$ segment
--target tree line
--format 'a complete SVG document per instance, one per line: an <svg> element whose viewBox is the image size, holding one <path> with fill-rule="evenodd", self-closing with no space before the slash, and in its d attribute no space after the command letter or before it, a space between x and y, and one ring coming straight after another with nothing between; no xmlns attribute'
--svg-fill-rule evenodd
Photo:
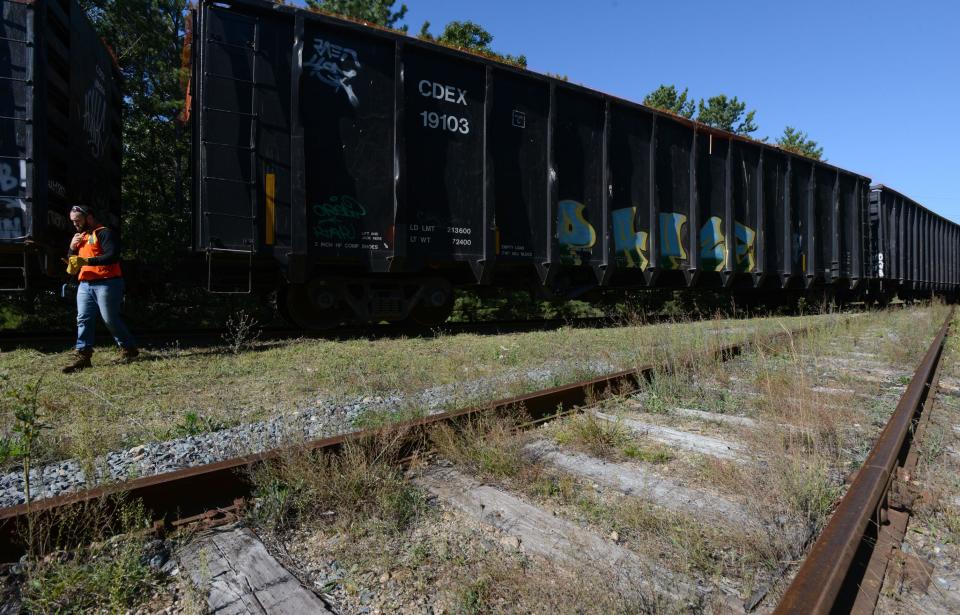
<svg viewBox="0 0 960 615"><path fill-rule="evenodd" d="M688 89L684 88L682 92L674 85L662 84L644 98L643 104L686 118L737 134L748 136L757 131L758 127L754 121L756 110L747 111L747 105L735 96L731 98L723 94L696 101L689 97ZM775 142L780 148L819 160L823 157L823 149L804 132L788 125ZM761 141L766 142L770 139L764 137Z"/></svg>
<svg viewBox="0 0 960 615"><path fill-rule="evenodd" d="M422 39L472 51L523 67L527 65L526 57L522 55L501 54L493 50L491 46L493 35L477 23L468 21L450 21L438 36L430 32L431 22L424 22L417 36ZM349 17L408 33L408 26L401 23L409 8L404 4L394 11L395 0L306 0L307 7L311 9Z"/></svg>

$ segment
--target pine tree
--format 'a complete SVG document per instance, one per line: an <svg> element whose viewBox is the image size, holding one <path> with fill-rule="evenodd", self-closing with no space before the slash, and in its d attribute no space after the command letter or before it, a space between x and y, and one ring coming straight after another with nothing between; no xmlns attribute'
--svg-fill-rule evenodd
<svg viewBox="0 0 960 615"><path fill-rule="evenodd" d="M419 38L469 50L476 51L525 68L528 63L524 55L514 56L495 52L490 46L494 38L485 28L471 21L452 21L447 24L438 38L430 34L430 21L425 21L419 34Z"/></svg>
<svg viewBox="0 0 960 615"><path fill-rule="evenodd" d="M699 101L698 121L708 125L741 135L748 135L759 128L754 122L755 110L746 112L746 103L738 100L736 96L730 98L722 94L717 96L710 97L705 104L703 100Z"/></svg>
<svg viewBox="0 0 960 615"><path fill-rule="evenodd" d="M403 3L397 11L393 10L396 0L305 0L309 8L345 16L383 26L407 32L407 25L398 25L407 13L407 6Z"/></svg>
<svg viewBox="0 0 960 615"><path fill-rule="evenodd" d="M695 104L693 100L688 100L688 90L686 87L682 93L678 93L676 86L662 84L655 90L646 96L642 103L647 106L667 111L686 118L692 118L695 110Z"/></svg>
<svg viewBox="0 0 960 615"><path fill-rule="evenodd" d="M81 0L81 5L86 11L98 33L113 50L123 79L122 141L123 145L121 196L123 207L124 256L145 260L157 260L190 245L191 213L186 191L190 183L189 140L183 133L184 129L176 120L184 108L184 83L190 68L182 65L183 40L186 26L186 0Z"/></svg>
<svg viewBox="0 0 960 615"><path fill-rule="evenodd" d="M822 160L823 148L818 146L817 142L808 138L808 134L787 125L782 136L778 138L777 145L782 148L789 151L813 158L817 160Z"/></svg>

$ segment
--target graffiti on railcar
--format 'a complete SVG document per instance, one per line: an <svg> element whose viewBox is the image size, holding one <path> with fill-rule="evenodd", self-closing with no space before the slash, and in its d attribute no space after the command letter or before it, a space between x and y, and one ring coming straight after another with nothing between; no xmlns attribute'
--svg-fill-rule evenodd
<svg viewBox="0 0 960 615"><path fill-rule="evenodd" d="M674 270L680 268L681 261L686 260L688 257L683 245L682 232L687 222L687 216L679 213L659 213L660 264L661 268Z"/></svg>
<svg viewBox="0 0 960 615"><path fill-rule="evenodd" d="M24 219L26 208L22 200L18 198L0 197L0 240L5 239L21 239L25 236Z"/></svg>
<svg viewBox="0 0 960 615"><path fill-rule="evenodd" d="M352 196L341 195L331 196L321 203L314 204L312 208L314 237L321 248L338 248L375 250L387 245L380 232L362 229L367 212L366 208Z"/></svg>
<svg viewBox="0 0 960 615"><path fill-rule="evenodd" d="M83 101L83 125L91 155L95 158L101 158L105 152L107 132L106 128L107 96L105 85L106 77L102 68L98 65L96 69L97 76L86 92Z"/></svg>
<svg viewBox="0 0 960 615"><path fill-rule="evenodd" d="M722 231L722 218L714 216L706 221L699 231L700 259L700 265L703 270L718 272L723 270L726 259L726 240Z"/></svg>
<svg viewBox="0 0 960 615"><path fill-rule="evenodd" d="M13 166L5 162L0 162L0 194L12 192L17 188L18 188L21 182L19 175L16 174Z"/></svg>
<svg viewBox="0 0 960 615"><path fill-rule="evenodd" d="M561 250L561 263L573 265L581 265L596 242L596 231L584 215L585 205L573 200L562 200L558 202L557 219L557 237Z"/></svg>
<svg viewBox="0 0 960 615"><path fill-rule="evenodd" d="M647 254L648 246L648 233L644 231L636 231L634 224L636 216L637 208L629 207L612 211L612 220L615 249L619 266L629 268L638 268L644 270L650 265Z"/></svg>
<svg viewBox="0 0 960 615"><path fill-rule="evenodd" d="M755 246L756 240L756 231L749 227L738 222L735 222L734 230L735 240L735 246L736 270L739 272L753 272L756 266Z"/></svg>
<svg viewBox="0 0 960 615"><path fill-rule="evenodd" d="M723 222L722 218L715 216L707 220L699 233L701 268L706 271L722 271L726 264L726 240L723 234ZM734 222L735 268L737 272L752 272L756 267L755 250L756 232L751 228L738 222Z"/></svg>
<svg viewBox="0 0 960 615"><path fill-rule="evenodd" d="M358 70L361 66L356 50L338 45L318 38L313 41L313 56L304 63L304 67L310 70L310 75L331 86L336 92L342 89L353 107L359 107L359 100L353 89L352 81L358 74Z"/></svg>
<svg viewBox="0 0 960 615"><path fill-rule="evenodd" d="M708 219L698 232L700 264L703 271L723 271L727 264L726 259L727 241L723 231L723 219L715 215ZM687 256L683 243L683 232L688 217L679 213L660 213L661 267L665 269L678 269ZM756 267L756 230L739 222L734 222L735 269L739 272L753 272Z"/></svg>
<svg viewBox="0 0 960 615"><path fill-rule="evenodd" d="M563 200L558 203L557 226L557 238L562 248L561 261L567 264L583 264L584 251L588 251L596 244L596 231L584 215L585 205L573 200ZM611 211L612 232L617 262L619 267L646 269L649 265L649 232L635 230L637 207L629 207ZM685 214L674 212L659 213L660 268L674 270L680 269L688 257L684 242L684 232L688 219ZM724 233L723 218L712 215L698 231L700 264L702 270L718 272L723 271L727 265L727 239ZM736 271L745 273L754 271L756 266L756 230L739 222L734 222L734 267Z"/></svg>
<svg viewBox="0 0 960 615"><path fill-rule="evenodd" d="M0 239L22 239L25 234L25 225L26 207L23 201L19 196L21 190L26 188L26 160L20 160L19 168L6 162L0 162Z"/></svg>

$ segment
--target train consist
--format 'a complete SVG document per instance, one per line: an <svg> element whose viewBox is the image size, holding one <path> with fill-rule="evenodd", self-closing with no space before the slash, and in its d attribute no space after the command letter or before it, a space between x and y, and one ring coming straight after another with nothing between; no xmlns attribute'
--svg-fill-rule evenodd
<svg viewBox="0 0 960 615"><path fill-rule="evenodd" d="M116 227L120 222L121 107L120 78L116 63L76 1L4 0L0 4L0 291L21 291L59 279L63 274L62 258L74 232L69 220L69 205L86 202L95 207L103 221Z"/></svg>
<svg viewBox="0 0 960 615"><path fill-rule="evenodd" d="M553 78L393 32L260 0L203 1L195 11L192 47L193 248L212 292L276 292L283 315L304 327L326 327L349 321L441 321L450 313L454 288L471 285L537 289L554 296L576 296L654 287L726 289L745 300L771 300L800 293L837 300L879 302L939 294L954 298L960 285L958 226L907 198L856 173ZM18 197L26 210L52 200L42 174L33 174L34 200ZM24 237L0 240L8 252L24 254ZM15 166L27 156L5 147L3 162ZM82 101L83 87L70 90L72 107ZM5 109L0 126L5 143L10 121ZM4 7L4 27L9 31L11 9ZM35 95L34 113L45 107Z"/></svg>

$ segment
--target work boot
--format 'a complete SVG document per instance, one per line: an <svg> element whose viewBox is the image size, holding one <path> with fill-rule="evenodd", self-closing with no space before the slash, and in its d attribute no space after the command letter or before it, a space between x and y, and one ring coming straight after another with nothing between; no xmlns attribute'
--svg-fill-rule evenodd
<svg viewBox="0 0 960 615"><path fill-rule="evenodd" d="M121 347L120 353L120 357L118 362L124 364L133 362L140 354L138 349L134 347L132 348L127 348Z"/></svg>
<svg viewBox="0 0 960 615"><path fill-rule="evenodd" d="M78 349L75 351L73 363L64 367L62 370L63 373L71 373L79 371L92 366L91 359L94 350L88 348Z"/></svg>

